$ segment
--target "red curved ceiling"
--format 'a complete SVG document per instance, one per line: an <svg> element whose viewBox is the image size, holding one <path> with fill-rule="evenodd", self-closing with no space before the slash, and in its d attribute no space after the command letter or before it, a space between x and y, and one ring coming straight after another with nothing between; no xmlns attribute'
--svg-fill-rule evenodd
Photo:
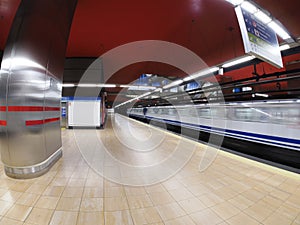
<svg viewBox="0 0 300 225"><path fill-rule="evenodd" d="M0 50L3 50L5 46L6 41L10 30L10 28L19 5L21 1L22 0L0 0Z"/></svg>
<svg viewBox="0 0 300 225"><path fill-rule="evenodd" d="M67 52L67 56L99 56L105 52L120 45L134 41L145 40L160 40L172 42L188 48L203 58L206 63L213 64L242 54L242 44L235 14L232 6L223 0L178 0L146 1L134 0L124 1L116 0L110 1L86 0L84 1L79 1L72 25ZM230 31L231 26L235 29Z"/></svg>
<svg viewBox="0 0 300 225"><path fill-rule="evenodd" d="M224 0L154 0L150 1L132 0L79 0L75 13L71 29L68 46L66 54L67 57L97 57L111 49L126 43L141 40L160 40L172 42L183 46L190 49L202 58L208 65L212 65L220 63L243 54L243 48L241 37L233 7L233 6ZM284 1L280 0L256 0L257 3L267 10L284 24L295 38L300 36L300 28L299 24L300 18L298 11L300 7L300 0L294 0ZM3 50L14 15L21 0L0 0L0 49ZM138 68L138 72L145 70L149 72L155 70L154 66L149 65ZM160 73L164 71L160 67ZM169 67L165 72L168 73Z"/></svg>

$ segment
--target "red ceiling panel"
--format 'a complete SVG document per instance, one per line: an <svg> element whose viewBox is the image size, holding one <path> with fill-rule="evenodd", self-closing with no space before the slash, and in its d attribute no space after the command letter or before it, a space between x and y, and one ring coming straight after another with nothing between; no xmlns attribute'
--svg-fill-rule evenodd
<svg viewBox="0 0 300 225"><path fill-rule="evenodd" d="M121 45L135 41L146 40L160 40L172 42L190 49L203 59L209 66L217 64L238 56L242 55L244 51L239 28L233 6L224 0L154 0L150 1L132 0L78 0L78 4L74 17L69 40L66 57L97 57L106 52ZM300 36L300 28L299 24L300 18L298 11L300 7L300 0L294 0L284 1L280 0L254 0L260 5L270 12L285 25L295 38ZM20 0L0 0L0 50L4 49L9 30ZM124 77L131 76L134 78L138 76L143 72L150 72L165 75L176 75L176 70L169 70L169 67L163 67L153 64L145 63L138 66L128 67L133 70L127 68L118 72L112 80L116 81L115 77Z"/></svg>
<svg viewBox="0 0 300 225"><path fill-rule="evenodd" d="M203 60L209 64L213 64L221 62L229 58L242 54L243 50L240 34L233 8L230 4L221 0L180 0L146 1L135 0L123 1L117 0L109 1L89 0L79 1L78 6L75 14L70 36L67 56L99 56L105 52L120 45L131 42L141 40L162 40L172 42L188 48L203 58Z"/></svg>
<svg viewBox="0 0 300 225"><path fill-rule="evenodd" d="M22 0L0 0L0 50L3 50L5 46L5 45L10 29L12 23L18 7L21 1Z"/></svg>

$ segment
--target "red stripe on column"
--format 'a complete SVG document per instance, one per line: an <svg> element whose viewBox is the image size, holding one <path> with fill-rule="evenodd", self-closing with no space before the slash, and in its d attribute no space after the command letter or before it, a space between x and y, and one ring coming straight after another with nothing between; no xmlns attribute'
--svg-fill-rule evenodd
<svg viewBox="0 0 300 225"><path fill-rule="evenodd" d="M17 112L32 111L44 111L44 107L36 106L8 106L8 111L11 112Z"/></svg>
<svg viewBox="0 0 300 225"><path fill-rule="evenodd" d="M60 107L45 107L45 111L60 111Z"/></svg>
<svg viewBox="0 0 300 225"><path fill-rule="evenodd" d="M46 111L60 111L60 107L44 107L46 108L39 106L8 106L8 111L11 112L22 112L29 111L33 112ZM5 109L6 111L6 106Z"/></svg>
<svg viewBox="0 0 300 225"><path fill-rule="evenodd" d="M25 122L26 126L29 126L40 125L53 122L61 120L60 119L60 117L56 117L58 118L50 118L43 120L29 120Z"/></svg>
<svg viewBox="0 0 300 225"><path fill-rule="evenodd" d="M41 125L44 124L44 120L28 120L30 121L26 121L25 124L27 126Z"/></svg>
<svg viewBox="0 0 300 225"><path fill-rule="evenodd" d="M8 123L4 120L0 120L0 126L6 126L7 124Z"/></svg>
<svg viewBox="0 0 300 225"><path fill-rule="evenodd" d="M45 119L45 123L48 123L58 121L60 120L60 117L56 117L58 118L53 118Z"/></svg>
<svg viewBox="0 0 300 225"><path fill-rule="evenodd" d="M1 112L5 112L6 110L6 106L0 106L0 110Z"/></svg>

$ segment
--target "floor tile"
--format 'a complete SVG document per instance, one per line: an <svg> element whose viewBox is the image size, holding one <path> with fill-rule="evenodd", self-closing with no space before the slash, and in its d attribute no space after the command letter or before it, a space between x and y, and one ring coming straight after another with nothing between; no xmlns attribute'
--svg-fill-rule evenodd
<svg viewBox="0 0 300 225"><path fill-rule="evenodd" d="M131 196L142 195L146 195L147 193L145 188L143 187L125 187L125 190L126 196Z"/></svg>
<svg viewBox="0 0 300 225"><path fill-rule="evenodd" d="M4 216L7 212L13 205L13 203L1 200L0 201L0 216Z"/></svg>
<svg viewBox="0 0 300 225"><path fill-rule="evenodd" d="M80 207L81 199L82 198L67 198L61 197L63 198L60 198L56 208L56 210L63 211L78 211Z"/></svg>
<svg viewBox="0 0 300 225"><path fill-rule="evenodd" d="M145 195L128 196L127 195L128 204L130 209L144 208L149 207L153 205L151 200L147 194Z"/></svg>
<svg viewBox="0 0 300 225"><path fill-rule="evenodd" d="M215 205L219 204L225 201L225 200L213 193L209 193L202 195L197 198L201 200L200 201L204 203L207 207L211 207Z"/></svg>
<svg viewBox="0 0 300 225"><path fill-rule="evenodd" d="M8 202L14 203L21 197L23 193L21 192L11 191L9 191L5 193L0 199Z"/></svg>
<svg viewBox="0 0 300 225"><path fill-rule="evenodd" d="M221 223L223 221L215 212L210 209L205 209L205 210L198 212L190 214L190 216L194 222L195 224L200 225L213 225Z"/></svg>
<svg viewBox="0 0 300 225"><path fill-rule="evenodd" d="M153 207L147 207L149 208L137 209L132 209L131 212L132 217L135 224L150 224L163 222L158 212L158 209Z"/></svg>
<svg viewBox="0 0 300 225"><path fill-rule="evenodd" d="M223 220L226 220L236 215L240 212L240 210L228 202L225 202L221 203L210 208L214 211L214 212L220 216Z"/></svg>
<svg viewBox="0 0 300 225"><path fill-rule="evenodd" d="M201 211L207 207L198 199L196 198L191 198L189 199L183 200L178 202L178 203L184 211L188 214L190 214L196 212Z"/></svg>
<svg viewBox="0 0 300 225"><path fill-rule="evenodd" d="M108 225L133 225L133 222L130 214L128 210L126 210L124 211L106 212L105 213L105 224Z"/></svg>
<svg viewBox="0 0 300 225"><path fill-rule="evenodd" d="M241 195L243 195L243 196L251 201L256 202L263 198L264 196L265 198L265 194L260 191L259 191L255 189L251 189L249 190L248 190L242 193Z"/></svg>
<svg viewBox="0 0 300 225"><path fill-rule="evenodd" d="M176 203L173 203L169 204L161 205L157 206L157 210L159 213L162 219L165 221L169 220L186 215L186 214L183 210L179 205L179 204Z"/></svg>
<svg viewBox="0 0 300 225"><path fill-rule="evenodd" d="M26 220L25 222L27 223L39 225L48 225L51 219L52 215L54 211L55 210L45 209L33 208Z"/></svg>
<svg viewBox="0 0 300 225"><path fill-rule="evenodd" d="M32 207L22 205L18 205L16 204L12 206L6 214L5 217L16 220L21 221L25 221L25 220L31 211L32 209Z"/></svg>
<svg viewBox="0 0 300 225"><path fill-rule="evenodd" d="M33 194L27 193L23 193L20 197L16 202L17 204L29 206L34 206L34 205L38 200L40 196L40 195Z"/></svg>
<svg viewBox="0 0 300 225"><path fill-rule="evenodd" d="M67 186L72 187L84 187L85 185L86 179L80 178L71 178L68 183Z"/></svg>
<svg viewBox="0 0 300 225"><path fill-rule="evenodd" d="M46 185L38 184L34 184L30 186L25 192L34 194L38 194L41 195L47 187Z"/></svg>
<svg viewBox="0 0 300 225"><path fill-rule="evenodd" d="M90 212L99 211L103 211L103 198L83 198L81 202L80 209L80 211Z"/></svg>
<svg viewBox="0 0 300 225"><path fill-rule="evenodd" d="M62 211L55 211L49 224L50 225L71 225L76 224L78 215L78 212Z"/></svg>
<svg viewBox="0 0 300 225"><path fill-rule="evenodd" d="M176 201L179 201L191 198L192 197L194 197L194 195L189 191L185 188L181 188L179 189L173 189L168 191Z"/></svg>
<svg viewBox="0 0 300 225"><path fill-rule="evenodd" d="M23 222L21 221L16 220L8 218L2 218L0 222L0 225L23 225Z"/></svg>
<svg viewBox="0 0 300 225"><path fill-rule="evenodd" d="M83 198L103 198L103 188L101 187L85 187L84 190L83 194Z"/></svg>
<svg viewBox="0 0 300 225"><path fill-rule="evenodd" d="M35 205L36 208L51 209L55 209L58 203L59 199L59 197L45 196L41 196Z"/></svg>
<svg viewBox="0 0 300 225"><path fill-rule="evenodd" d="M117 197L123 197L125 196L125 192L123 187L113 187L105 189L104 193L104 197L106 198Z"/></svg>
<svg viewBox="0 0 300 225"><path fill-rule="evenodd" d="M240 224L247 225L257 225L261 224L261 223L257 221L253 218L249 216L244 213L243 214L242 212L234 216L227 220L226 221L228 224L233 225L242 225Z"/></svg>
<svg viewBox="0 0 300 225"><path fill-rule="evenodd" d="M267 217L271 215L273 211L269 208L271 207L266 204L267 203L260 202L244 210L243 212L252 217L258 221L260 222L264 221Z"/></svg>
<svg viewBox="0 0 300 225"><path fill-rule="evenodd" d="M70 186L72 187L67 186L64 190L62 194L62 197L80 198L82 197L83 192L84 188L82 187L74 187Z"/></svg>
<svg viewBox="0 0 300 225"><path fill-rule="evenodd" d="M254 202L248 199L242 195L239 195L227 201L229 202L234 206L239 209L242 210L243 210L253 205L254 203Z"/></svg>
<svg viewBox="0 0 300 225"><path fill-rule="evenodd" d="M299 209L293 207L285 203L283 204L278 208L276 212L289 219L294 220L297 216L299 213Z"/></svg>
<svg viewBox="0 0 300 225"><path fill-rule="evenodd" d="M175 201L172 197L168 192L156 192L152 193L149 193L150 198L152 201L154 205L160 205L170 203Z"/></svg>
<svg viewBox="0 0 300 225"><path fill-rule="evenodd" d="M264 225L282 225L290 224L294 221L293 220L286 218L288 217L282 216L282 215L278 213L273 213L275 214L272 214L265 220L263 222Z"/></svg>
<svg viewBox="0 0 300 225"><path fill-rule="evenodd" d="M188 216L183 216L185 217L181 217L167 221L166 220L165 225L195 225L195 224L192 219Z"/></svg>
<svg viewBox="0 0 300 225"><path fill-rule="evenodd" d="M48 186L45 191L44 191L42 195L48 196L59 197L61 196L63 192L65 187L63 186Z"/></svg>
<svg viewBox="0 0 300 225"><path fill-rule="evenodd" d="M120 211L124 210L129 209L127 202L127 199L124 197L116 197L112 198L104 198L104 210L107 211Z"/></svg>
<svg viewBox="0 0 300 225"><path fill-rule="evenodd" d="M104 216L103 212L80 212L78 218L77 225L104 225Z"/></svg>

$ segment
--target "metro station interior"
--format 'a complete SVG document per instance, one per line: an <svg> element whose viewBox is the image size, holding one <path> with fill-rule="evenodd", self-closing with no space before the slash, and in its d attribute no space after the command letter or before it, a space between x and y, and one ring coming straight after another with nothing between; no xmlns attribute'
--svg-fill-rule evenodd
<svg viewBox="0 0 300 225"><path fill-rule="evenodd" d="M300 17L298 0L165 0L161 1L79 0L0 0L0 153L0 225L83 225L87 224L116 225L215 225L265 224L270 225L300 225Z"/></svg>

